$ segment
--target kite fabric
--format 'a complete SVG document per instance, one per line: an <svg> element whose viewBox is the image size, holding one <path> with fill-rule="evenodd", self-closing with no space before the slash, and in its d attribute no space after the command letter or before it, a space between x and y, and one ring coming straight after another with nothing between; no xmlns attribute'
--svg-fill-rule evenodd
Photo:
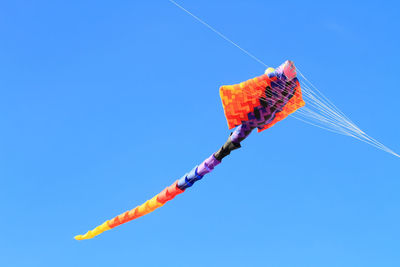
<svg viewBox="0 0 400 267"><path fill-rule="evenodd" d="M289 115L305 105L302 96L300 85L297 79L296 69L293 62L287 61L275 70L270 68L262 75L239 84L224 86L220 87L220 94L229 129L236 128L222 147L199 165L194 167L191 171L183 176L151 199L139 206L107 221L83 235L78 235L74 238L78 240L90 239L106 231L147 214L164 205L167 201L171 200L201 179L208 173L212 171L221 162L223 158L229 155L232 151L241 147L240 143L251 133L253 129L257 128L259 132L269 128L279 121L283 120Z"/></svg>

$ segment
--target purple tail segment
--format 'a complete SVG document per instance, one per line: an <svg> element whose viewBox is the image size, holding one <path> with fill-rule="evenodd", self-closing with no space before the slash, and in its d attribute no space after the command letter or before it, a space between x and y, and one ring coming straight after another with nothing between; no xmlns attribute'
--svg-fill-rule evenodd
<svg viewBox="0 0 400 267"><path fill-rule="evenodd" d="M199 175L203 176L208 173L212 171L217 165L221 163L221 161L218 161L214 156L214 154L212 155L204 161L197 167L197 171Z"/></svg>
<svg viewBox="0 0 400 267"><path fill-rule="evenodd" d="M240 142L244 140L251 132L254 128L246 124L243 124L238 127L235 130L228 139L228 140L220 149L205 160L198 166L194 167L190 172L186 174L177 181L177 186L180 190L184 190L192 186L196 182L202 179L204 175L211 172L216 166L220 164L222 160L225 156L229 155L232 150L236 149L241 147Z"/></svg>
<svg viewBox="0 0 400 267"><path fill-rule="evenodd" d="M247 136L249 136L251 132L255 127L251 127L247 122L243 122L240 126L239 125L231 135L230 138L234 143L239 143L244 140Z"/></svg>

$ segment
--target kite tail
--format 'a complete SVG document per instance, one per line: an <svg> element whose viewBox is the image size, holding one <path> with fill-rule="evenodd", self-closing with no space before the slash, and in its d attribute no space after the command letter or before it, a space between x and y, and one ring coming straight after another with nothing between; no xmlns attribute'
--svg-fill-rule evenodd
<svg viewBox="0 0 400 267"><path fill-rule="evenodd" d="M205 175L213 170L215 166L221 163L222 159L228 155L234 150L241 147L239 143L248 136L254 128L251 127L245 124L238 126L222 147L199 165L195 167L181 178L152 198L141 205L109 220L84 234L75 236L76 240L90 239L106 231L147 214L164 205L167 201L172 200L176 196L182 193Z"/></svg>

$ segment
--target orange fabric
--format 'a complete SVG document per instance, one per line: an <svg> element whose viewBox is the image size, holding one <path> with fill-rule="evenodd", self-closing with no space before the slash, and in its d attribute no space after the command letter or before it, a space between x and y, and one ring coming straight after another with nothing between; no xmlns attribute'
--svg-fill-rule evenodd
<svg viewBox="0 0 400 267"><path fill-rule="evenodd" d="M161 192L157 195L157 201L159 201L161 203L165 203L170 200L171 200L176 196L184 192L184 190L179 189L177 185L178 180L175 183L170 186L166 188Z"/></svg>
<svg viewBox="0 0 400 267"><path fill-rule="evenodd" d="M172 199L177 195L185 192L177 187L177 180L175 183L165 189L157 195L143 204L118 216L117 216L112 219L108 221L108 225L111 229L117 226L130 221L147 214L164 205L168 201Z"/></svg>
<svg viewBox="0 0 400 267"><path fill-rule="evenodd" d="M269 85L271 80L269 79L268 75L264 74L264 75L257 77L241 83L233 85L227 85L220 87L220 95L222 102L229 129L231 129L239 125L244 121L248 120L247 114L253 111L254 108L260 105L259 97L265 97L265 88Z"/></svg>

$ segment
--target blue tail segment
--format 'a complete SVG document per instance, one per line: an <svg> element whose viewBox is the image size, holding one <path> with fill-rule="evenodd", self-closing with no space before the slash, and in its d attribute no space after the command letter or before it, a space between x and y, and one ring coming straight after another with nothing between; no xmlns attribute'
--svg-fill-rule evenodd
<svg viewBox="0 0 400 267"><path fill-rule="evenodd" d="M197 181L203 178L203 176L199 175L197 172L197 170L198 166L196 166L188 173L179 179L177 185L179 189L184 190L189 187L190 187Z"/></svg>

